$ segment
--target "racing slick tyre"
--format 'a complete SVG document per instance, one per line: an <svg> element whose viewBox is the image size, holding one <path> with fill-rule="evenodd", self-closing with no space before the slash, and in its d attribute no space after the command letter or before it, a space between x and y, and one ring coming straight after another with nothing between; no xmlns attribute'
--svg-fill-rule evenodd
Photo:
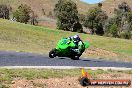
<svg viewBox="0 0 132 88"><path fill-rule="evenodd" d="M56 57L55 49L56 50L55 48L53 49L49 52L49 57L52 58Z"/></svg>
<svg viewBox="0 0 132 88"><path fill-rule="evenodd" d="M79 60L79 56L72 56L71 59L74 60Z"/></svg>

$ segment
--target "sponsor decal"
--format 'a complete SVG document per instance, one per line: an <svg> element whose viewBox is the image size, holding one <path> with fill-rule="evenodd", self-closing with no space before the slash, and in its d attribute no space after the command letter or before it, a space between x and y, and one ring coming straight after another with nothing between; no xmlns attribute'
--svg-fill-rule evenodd
<svg viewBox="0 0 132 88"><path fill-rule="evenodd" d="M86 72L85 71L82 67L82 77L79 78L79 81L82 86L130 86L131 85L131 81L128 79L91 79L89 74Z"/></svg>

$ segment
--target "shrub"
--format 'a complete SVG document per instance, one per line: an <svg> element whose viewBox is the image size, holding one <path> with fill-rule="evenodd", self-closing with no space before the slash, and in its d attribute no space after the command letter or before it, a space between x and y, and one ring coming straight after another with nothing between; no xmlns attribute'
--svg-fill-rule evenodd
<svg viewBox="0 0 132 88"><path fill-rule="evenodd" d="M124 32L124 31L120 33L120 37L126 39L131 39L131 32L130 31Z"/></svg>
<svg viewBox="0 0 132 88"><path fill-rule="evenodd" d="M111 32L112 37L117 37L118 35L118 26L116 24L112 24L114 25L111 25L110 30L110 34Z"/></svg>
<svg viewBox="0 0 132 88"><path fill-rule="evenodd" d="M13 14L13 17L16 18L16 21L19 22L23 23L27 23L30 18L30 16L31 8L25 4L26 5L21 4L18 8Z"/></svg>
<svg viewBox="0 0 132 88"><path fill-rule="evenodd" d="M0 5L0 18L7 19L9 19L9 13L10 9L5 5Z"/></svg>

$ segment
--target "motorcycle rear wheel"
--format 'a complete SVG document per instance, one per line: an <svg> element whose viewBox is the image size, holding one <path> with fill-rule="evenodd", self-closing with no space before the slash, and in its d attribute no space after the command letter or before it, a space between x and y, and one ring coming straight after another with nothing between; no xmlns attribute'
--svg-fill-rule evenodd
<svg viewBox="0 0 132 88"><path fill-rule="evenodd" d="M71 59L74 60L79 60L79 56L72 56Z"/></svg>

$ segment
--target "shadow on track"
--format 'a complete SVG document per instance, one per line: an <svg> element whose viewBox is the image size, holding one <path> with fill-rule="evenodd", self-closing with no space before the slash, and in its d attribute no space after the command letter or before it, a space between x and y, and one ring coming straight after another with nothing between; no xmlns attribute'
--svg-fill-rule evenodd
<svg viewBox="0 0 132 88"><path fill-rule="evenodd" d="M99 61L89 60L83 60L81 61L86 61L97 62L101 62L103 61ZM80 58L80 60L81 60L81 59Z"/></svg>
<svg viewBox="0 0 132 88"><path fill-rule="evenodd" d="M81 59L77 60L73 60L74 61L76 61L89 62L101 62L103 61L95 60L97 61L90 59L92 60L86 59ZM71 59L67 57L57 57L57 59L68 59L72 60L73 59Z"/></svg>

